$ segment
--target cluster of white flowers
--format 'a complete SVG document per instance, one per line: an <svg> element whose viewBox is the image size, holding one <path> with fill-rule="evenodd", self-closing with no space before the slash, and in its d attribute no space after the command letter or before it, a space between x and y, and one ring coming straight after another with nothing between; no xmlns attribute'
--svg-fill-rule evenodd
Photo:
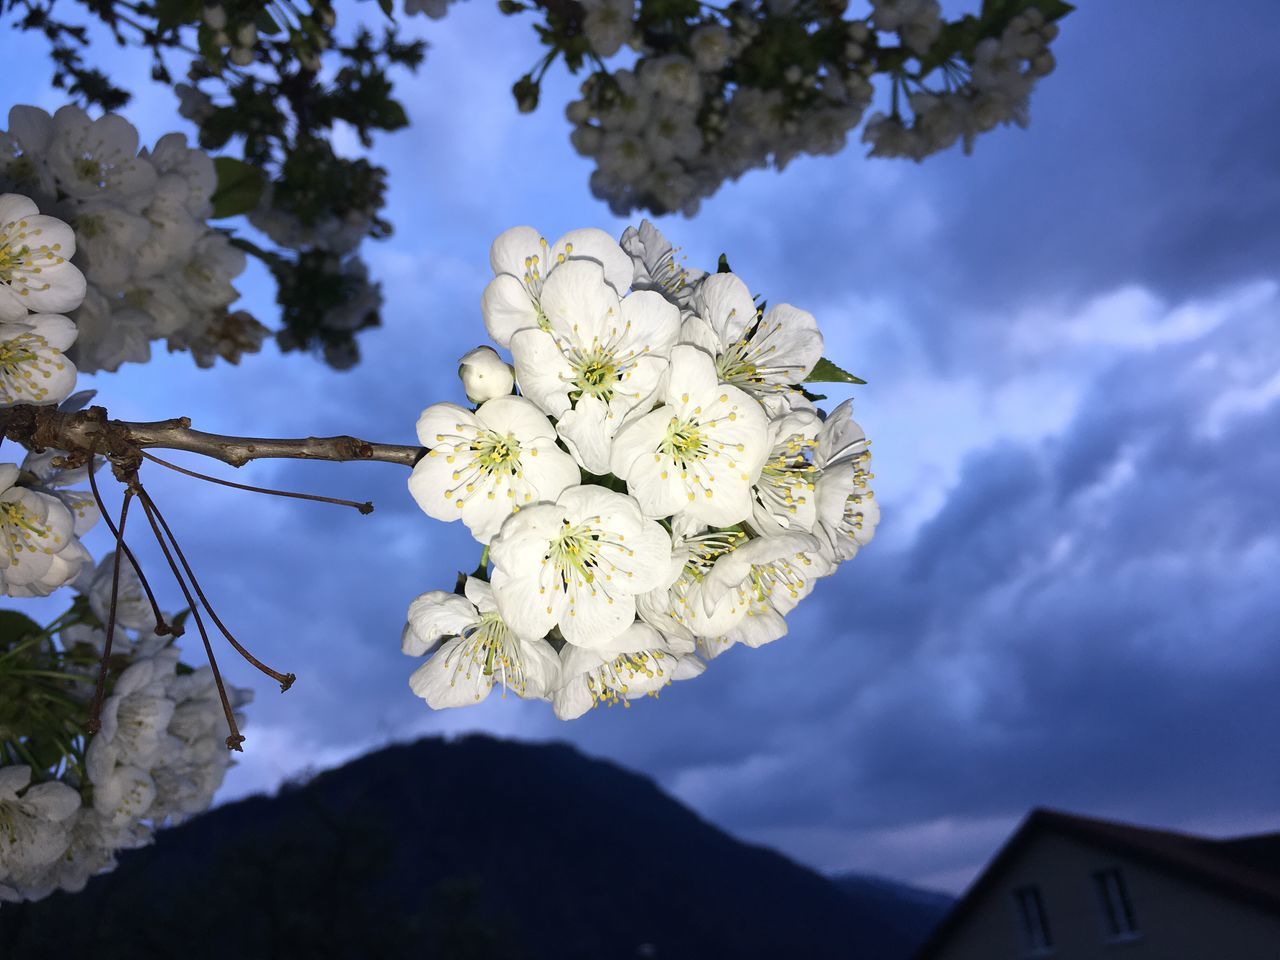
<svg viewBox="0 0 1280 960"><path fill-rule="evenodd" d="M129 562L122 563L112 654L127 659L102 705L100 731L77 751L79 761L36 773L37 784L27 786L34 776L30 765L0 766L0 901L39 899L56 890L79 891L94 874L113 867L117 851L147 844L157 828L181 821L208 808L232 761L220 735L224 720L214 676L208 667L194 670L180 663L180 651L170 638L154 635L155 617ZM64 673L83 678L65 685L64 694L85 705L93 695L97 666L106 638L100 623L107 615L115 557L110 553L95 570L91 564L77 581L96 620L84 619L59 631ZM249 703L251 691L228 687L233 706Z"/></svg>
<svg viewBox="0 0 1280 960"><path fill-rule="evenodd" d="M976 44L967 80L938 91L922 87L906 97L914 119L908 124L899 113L872 115L864 129L863 141L871 145L871 156L904 157L918 160L962 141L967 153L978 135L1010 122L1027 125L1029 97L1038 79L1051 73L1056 63L1047 46L1058 36L1057 24L1047 22L1039 10L1032 6L1011 19L999 38L989 37ZM877 0L876 24L880 29L897 31L904 44L919 52L916 43L930 44L941 27L940 11L933 0Z"/></svg>
<svg viewBox="0 0 1280 960"><path fill-rule="evenodd" d="M582 84L582 98L569 104L566 114L575 127L570 139L578 152L597 160L591 179L591 190L620 215L642 205L661 210L679 210L689 215L726 180L771 163L781 169L798 154L834 154L844 147L848 132L858 125L871 99L870 64L862 56L869 29L862 20L848 23L848 42L842 55L807 72L793 65L779 84L768 88L729 81L724 69L752 40L759 28L755 21L742 19L728 27L709 21L690 33L688 56L676 53L640 58L634 69L594 74ZM622 9L606 4L597 11L595 30L590 12L585 26L591 43L618 46Z"/></svg>
<svg viewBox="0 0 1280 960"><path fill-rule="evenodd" d="M485 548L483 569L465 581L464 595L430 591L412 602L402 641L405 654L430 657L411 677L412 689L436 709L481 701L497 683L523 697L549 699L560 718L575 718L601 702L623 702L703 671L703 660L738 642L757 647L787 633L785 617L815 585L872 538L880 514L870 489L868 442L844 403L825 416L800 387L822 356L823 339L811 314L785 303L759 309L743 281L730 272L707 274L680 266L670 243L647 221L617 242L599 229L575 230L551 244L530 227L509 229L491 247L494 278L483 293L482 311L489 334L512 354L513 367L487 346L463 357L460 372L472 408L441 402L424 409L416 429L426 451L409 480L410 492L429 517L462 521Z"/></svg>
<svg viewBox="0 0 1280 960"><path fill-rule="evenodd" d="M76 238L68 224L41 213L29 198L15 194L0 194L0 408L21 404L54 405L69 399L78 371L66 354L76 341L78 329L67 314L76 312L85 294L86 280L71 260L76 252ZM99 518L90 498L67 488L86 479L86 470L63 470L54 466L55 453L29 454L23 464L0 463L0 595L20 597L45 596L76 577L90 557L79 539Z"/></svg>
<svg viewBox="0 0 1280 960"><path fill-rule="evenodd" d="M82 371L115 370L122 363L148 361L152 340L167 339L170 349L191 349L203 366L220 354L235 363L241 353L259 349L267 331L245 312L229 313L227 307L239 296L231 282L244 270L245 255L208 224L216 178L213 162L203 151L189 146L183 133L166 134L152 149L139 151L138 131L123 118L111 113L93 120L77 106L65 106L52 116L33 106L16 106L10 111L8 129L0 132L0 190L18 191L74 228L74 261L89 283L78 292L83 302L70 314L80 333L71 355ZM65 313L68 307L40 307Z"/></svg>

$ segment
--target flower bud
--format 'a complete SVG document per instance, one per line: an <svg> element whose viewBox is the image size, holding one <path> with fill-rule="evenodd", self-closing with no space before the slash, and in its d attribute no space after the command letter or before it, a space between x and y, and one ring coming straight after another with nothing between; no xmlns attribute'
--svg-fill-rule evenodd
<svg viewBox="0 0 1280 960"><path fill-rule="evenodd" d="M212 31L221 31L225 29L227 24L227 16L224 8L219 4L212 4L203 6L202 17L204 22Z"/></svg>
<svg viewBox="0 0 1280 960"><path fill-rule="evenodd" d="M251 48L256 44L258 37L256 27L252 22L240 25L236 32L236 45L245 48Z"/></svg>
<svg viewBox="0 0 1280 960"><path fill-rule="evenodd" d="M459 374L467 396L473 402L479 404L491 399L511 394L514 384L513 368L503 361L492 348L482 345L460 358Z"/></svg>

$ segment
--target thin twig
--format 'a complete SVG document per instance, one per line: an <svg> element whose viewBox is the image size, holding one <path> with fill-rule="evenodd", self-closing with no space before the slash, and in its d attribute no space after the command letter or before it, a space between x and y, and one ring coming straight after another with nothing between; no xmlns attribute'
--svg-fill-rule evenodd
<svg viewBox="0 0 1280 960"><path fill-rule="evenodd" d="M126 487L120 514L119 528L116 533L117 543L114 559L111 594L103 652L101 657L96 685L89 718L86 728L90 734L96 734L101 726L100 716L115 628L121 563L124 530L130 503L134 494L132 488Z"/></svg>
<svg viewBox="0 0 1280 960"><path fill-rule="evenodd" d="M140 500L156 540L185 598L202 639L224 711L229 731L226 743L228 749L242 752L242 745L245 738L239 733L235 718L206 628L201 617L195 600L170 552L169 548L152 512L153 504L140 486Z"/></svg>
<svg viewBox="0 0 1280 960"><path fill-rule="evenodd" d="M116 529L107 513L104 503L97 486L91 457L88 473L91 490L103 521L117 541L132 565L137 575L152 608L153 616L156 622L154 633L159 636L172 635L176 638L181 636L183 632L180 627L175 628L166 621L141 566L124 540L121 532Z"/></svg>
<svg viewBox="0 0 1280 960"><path fill-rule="evenodd" d="M231 644L248 662L280 684L282 692L287 691L297 679L294 673L283 674L265 665L239 643L231 632L222 622L206 597L198 581L179 544L154 500L145 489L139 488L140 497L149 516L159 523L172 546L192 587L214 623Z"/></svg>
<svg viewBox="0 0 1280 960"><path fill-rule="evenodd" d="M282 497L327 503L356 508L363 516L371 513L374 508L372 502L360 502L314 494L286 491L243 484L207 475L172 463L144 451L140 451L143 457L171 470L194 478L229 487L246 491Z"/></svg>

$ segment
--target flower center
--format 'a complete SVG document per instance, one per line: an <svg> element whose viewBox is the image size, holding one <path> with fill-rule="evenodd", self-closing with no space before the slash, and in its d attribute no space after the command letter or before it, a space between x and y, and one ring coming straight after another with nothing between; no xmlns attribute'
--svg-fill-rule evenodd
<svg viewBox="0 0 1280 960"><path fill-rule="evenodd" d="M17 501L0 502L0 527L3 531L0 541L0 546L8 556L10 566L16 566L23 551L34 553L39 551L53 553L49 547L38 547L33 543L48 538L48 530L37 523L29 510ZM57 542L61 539L55 537L53 542Z"/></svg>
<svg viewBox="0 0 1280 960"><path fill-rule="evenodd" d="M604 703L611 706L621 702L625 708L629 705L628 695L632 684L639 683L649 686L653 681L658 680L658 687L646 691L648 695L656 697L659 689L669 683L671 678L662 661L668 657L660 650L625 653L601 665L587 675L586 683L594 705Z"/></svg>
<svg viewBox="0 0 1280 960"><path fill-rule="evenodd" d="M573 525L566 519L560 533L550 544L548 555L566 588L571 581L583 581L588 584L593 583L600 563L601 536L588 524Z"/></svg>
<svg viewBox="0 0 1280 960"><path fill-rule="evenodd" d="M81 180L99 187L105 186L107 165L89 155L85 155L75 160L74 167L76 174Z"/></svg>
<svg viewBox="0 0 1280 960"><path fill-rule="evenodd" d="M575 366L575 383L583 393L599 396L604 395L605 400L611 394L614 383L618 377L619 367L617 360L612 353L597 349L579 358Z"/></svg>
<svg viewBox="0 0 1280 960"><path fill-rule="evenodd" d="M462 631L463 643L450 652L444 663L446 667L452 666L454 678L451 684L455 684L460 671L469 681L473 669L478 669L483 676L494 678L506 689L510 689L523 696L526 686L526 678L523 663L512 643L510 630L496 611L480 613L480 619ZM482 695L477 691L476 700Z"/></svg>
<svg viewBox="0 0 1280 960"><path fill-rule="evenodd" d="M64 361L42 353L49 349L47 341L40 335L28 332L0 342L0 396L13 402L25 396L40 402L48 396L49 390L37 381L37 375L42 379L49 379L55 370L64 370L66 365Z"/></svg>
<svg viewBox="0 0 1280 960"><path fill-rule="evenodd" d="M495 431L490 431L476 437L470 444L477 464L487 473L492 473L504 468L511 473L518 473L521 449L519 442L513 434L500 435Z"/></svg>
<svg viewBox="0 0 1280 960"><path fill-rule="evenodd" d="M700 461L707 458L709 450L699 423L694 420L672 417L668 425L666 434L661 444L661 451L678 463L683 469L689 461Z"/></svg>

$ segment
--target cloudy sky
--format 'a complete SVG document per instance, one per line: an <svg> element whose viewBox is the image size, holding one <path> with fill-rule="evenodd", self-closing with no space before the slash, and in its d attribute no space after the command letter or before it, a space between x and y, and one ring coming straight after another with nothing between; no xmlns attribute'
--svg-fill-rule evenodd
<svg viewBox="0 0 1280 960"><path fill-rule="evenodd" d="M222 663L235 682L257 688L244 759L227 780L224 798L267 789L307 768L334 764L389 740L480 729L531 740L561 739L649 774L712 821L821 869L867 871L953 891L962 888L1032 805L1216 834L1280 829L1280 588L1280 137L1273 47L1280 16L1271 0L1251 0L1207 18L1203 2L1089 3L1066 21L1056 48L1059 69L1035 94L1031 127L987 135L970 158L954 152L919 164L864 160L860 147L729 184L693 219L661 222L693 263L711 266L723 250L753 290L815 312L833 358L870 381L854 393L856 414L874 440L876 487L884 512L878 539L796 611L789 636L762 650L732 650L699 678L628 710L602 710L566 726L545 706L496 697L470 711L434 715L409 692L398 637L407 602L474 566L478 551L462 527L428 520L406 495L402 467L258 463L238 479L376 501L373 516L241 494L163 475L151 481L211 597L259 657L300 677L287 696L227 655ZM433 44L422 73L399 87L414 126L377 144L375 158L389 168L394 239L365 249L386 293L385 328L364 337L365 363L341 375L308 358L267 353L237 368L198 372L183 354L93 379L114 415L145 420L187 414L204 430L275 436L344 433L411 443L417 412L432 401L461 399L453 359L485 339L478 309L491 239L508 226L529 222L550 238L576 226L625 227L586 191L587 164L572 152L560 110L574 86L558 76L533 118L515 114L508 87L538 56L529 24L472 1L439 23L412 22ZM56 108L38 46L4 31L0 53L32 65L6 74L5 99ZM171 98L136 76L130 117L151 139L176 126ZM245 281L247 305L270 318L270 291L257 273Z"/></svg>

